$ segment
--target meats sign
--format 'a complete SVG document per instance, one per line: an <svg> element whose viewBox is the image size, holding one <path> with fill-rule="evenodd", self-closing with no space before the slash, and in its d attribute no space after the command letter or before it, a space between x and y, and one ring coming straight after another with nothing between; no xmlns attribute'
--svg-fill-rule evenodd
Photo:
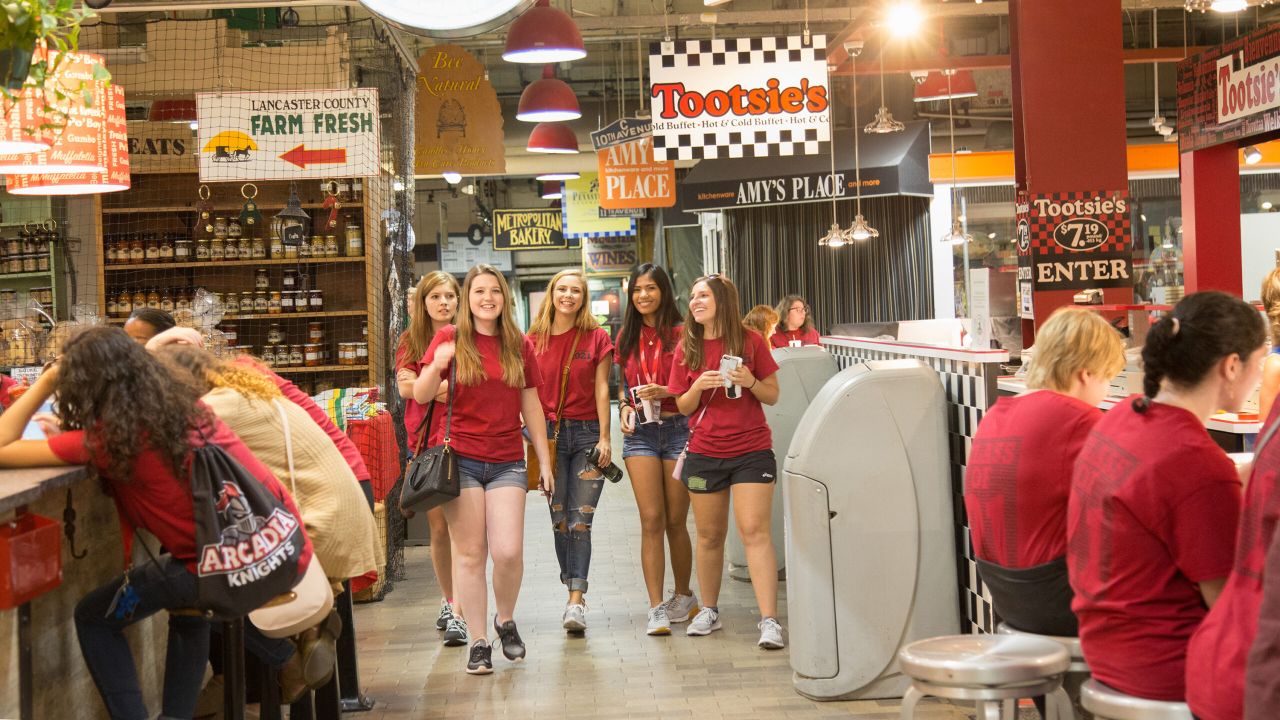
<svg viewBox="0 0 1280 720"><path fill-rule="evenodd" d="M829 106L830 94L827 84L825 35L814 35L807 44L801 36L729 39L666 41L650 45L650 95L654 158L658 161L773 156L812 155L824 152L830 140Z"/></svg>
<svg viewBox="0 0 1280 720"><path fill-rule="evenodd" d="M1180 152L1187 152L1225 143L1245 140L1280 129L1280 26L1268 25L1247 35L1182 61L1178 65L1178 114L1177 125Z"/></svg>
<svg viewBox="0 0 1280 720"><path fill-rule="evenodd" d="M1019 194L1016 211L1020 285L1031 284L1036 291L1121 287L1132 287L1132 264L1130 202L1126 191L1109 192L1075 192L1028 196L1024 193Z"/></svg>

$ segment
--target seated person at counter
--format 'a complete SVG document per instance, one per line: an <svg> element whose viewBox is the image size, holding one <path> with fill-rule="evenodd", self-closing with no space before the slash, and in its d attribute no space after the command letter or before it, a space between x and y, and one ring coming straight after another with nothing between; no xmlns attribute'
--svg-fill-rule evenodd
<svg viewBox="0 0 1280 720"><path fill-rule="evenodd" d="M144 344L148 342L151 338L176 326L175 319L168 312L150 307L134 309L123 326L126 333L138 342Z"/></svg>
<svg viewBox="0 0 1280 720"><path fill-rule="evenodd" d="M1205 423L1219 409L1237 413L1258 382L1265 348L1265 327L1258 313L1244 301L1217 291L1191 294L1151 328L1143 350L1144 394L1126 399L1107 412L1097 424L1076 460L1068 511L1068 565L1081 644L1095 680L1126 694L1163 701L1184 701L1187 642L1220 594L1230 569L1241 503L1241 485L1233 463L1208 435Z"/></svg>
<svg viewBox="0 0 1280 720"><path fill-rule="evenodd" d="M808 345L821 345L820 337L815 327L809 306L803 298L797 295L786 295L775 308L780 320L775 332L769 340L773 348Z"/></svg>
<svg viewBox="0 0 1280 720"><path fill-rule="evenodd" d="M1262 283L1260 295L1264 311L1270 324L1270 332L1271 350L1265 358L1261 385L1259 389L1258 405L1259 417L1265 419L1270 417L1270 411L1280 391L1280 268L1276 268L1269 273Z"/></svg>
<svg viewBox="0 0 1280 720"><path fill-rule="evenodd" d="M77 333L66 342L59 363L46 371L0 418L0 467L30 467L89 464L113 499L122 518L156 536L166 553L128 569L128 596L123 591L125 576L118 576L84 596L75 608L75 625L83 657L111 718L148 718L133 657L124 629L162 610L193 607L197 602L195 521L188 473L193 448L210 441L222 447L295 514L299 512L285 489L232 432L198 402L197 389L176 379L154 358L119 328L94 325ZM203 616L170 615L164 683L162 717L192 718L208 655L210 624ZM46 426L47 440L19 440L34 412L56 391L62 427ZM264 650L285 663L281 678L301 675L300 659L289 640L264 640ZM137 600L132 612L115 612L117 594ZM310 562L312 551L309 539L300 557L299 572Z"/></svg>
<svg viewBox="0 0 1280 720"><path fill-rule="evenodd" d="M1105 397L1110 381L1124 366L1124 347L1120 335L1096 313L1082 308L1063 308L1054 313L1035 335L1035 352L1027 374L1028 393L1000 399L984 416L975 435L965 477L965 503L979 575L991 591L995 612L1013 628L1038 634L1076 636L1077 620L1071 609L1072 594L1067 575L1066 507L1076 458L1102 412L1096 407Z"/></svg>
<svg viewBox="0 0 1280 720"><path fill-rule="evenodd" d="M766 305L760 304L751 308L743 318L742 324L744 328L758 332L767 341L771 341L780 317L773 307Z"/></svg>

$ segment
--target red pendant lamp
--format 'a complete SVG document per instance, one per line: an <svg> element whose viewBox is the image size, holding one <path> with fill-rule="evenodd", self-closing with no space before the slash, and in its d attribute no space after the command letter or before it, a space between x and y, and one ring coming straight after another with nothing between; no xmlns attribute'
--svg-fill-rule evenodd
<svg viewBox="0 0 1280 720"><path fill-rule="evenodd" d="M528 152L558 154L574 154L579 153L577 137L570 126L562 122L543 122L534 127L529 137L527 148Z"/></svg>
<svg viewBox="0 0 1280 720"><path fill-rule="evenodd" d="M105 98L104 111L106 118L98 140L98 157L108 169L103 173L67 173L31 175L17 173L6 177L7 189L12 195L73 195L96 194L128 190L131 186L124 90L121 86L111 85L104 93Z"/></svg>
<svg viewBox="0 0 1280 720"><path fill-rule="evenodd" d="M559 9L550 7L549 0L538 0L537 5L523 13L512 25L507 37L503 59L509 62L542 64L573 61L585 57L586 53L580 31L571 17Z"/></svg>
<svg viewBox="0 0 1280 720"><path fill-rule="evenodd" d="M557 200L562 199L562 183L558 182L543 182L541 185L541 198L549 200Z"/></svg>
<svg viewBox="0 0 1280 720"><path fill-rule="evenodd" d="M913 98L915 102L923 102L976 97L978 93L975 80L971 70L963 70L945 69L947 70L929 72L923 83L915 86Z"/></svg>
<svg viewBox="0 0 1280 720"><path fill-rule="evenodd" d="M46 98L49 103L59 102L67 117L54 119L55 124L63 126L52 129L53 146L47 150L19 155L0 156L0 174L95 173L107 172L107 168L98 154L98 135L104 131L104 109L107 84L94 80L94 68L103 64L103 57L91 53L69 52L57 65L55 76L50 82L59 84L66 99ZM51 120L40 112L42 124Z"/></svg>
<svg viewBox="0 0 1280 720"><path fill-rule="evenodd" d="M544 67L542 77L527 86L521 94L516 116L518 120L529 122L554 122L578 119L582 116L576 94L568 84L555 76L555 66L547 63Z"/></svg>

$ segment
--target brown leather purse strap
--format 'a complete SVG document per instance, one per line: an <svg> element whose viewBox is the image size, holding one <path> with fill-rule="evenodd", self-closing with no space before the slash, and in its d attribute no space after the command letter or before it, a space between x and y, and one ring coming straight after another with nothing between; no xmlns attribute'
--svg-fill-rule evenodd
<svg viewBox="0 0 1280 720"><path fill-rule="evenodd" d="M561 425L563 407L565 403L567 395L567 379L569 374L572 361L581 337L581 330L576 332L574 341L569 351L562 369L561 378L559 400L556 412L556 422L555 429L552 440L557 440Z"/></svg>

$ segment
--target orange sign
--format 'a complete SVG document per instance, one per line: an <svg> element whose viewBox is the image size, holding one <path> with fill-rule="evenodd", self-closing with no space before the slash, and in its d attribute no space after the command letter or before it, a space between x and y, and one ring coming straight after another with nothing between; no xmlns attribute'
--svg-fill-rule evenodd
<svg viewBox="0 0 1280 720"><path fill-rule="evenodd" d="M606 209L622 209L672 207L675 203L675 190L674 161L655 161L649 122L628 117L592 134L597 150L599 177L599 207ZM623 140L611 144L608 140Z"/></svg>

